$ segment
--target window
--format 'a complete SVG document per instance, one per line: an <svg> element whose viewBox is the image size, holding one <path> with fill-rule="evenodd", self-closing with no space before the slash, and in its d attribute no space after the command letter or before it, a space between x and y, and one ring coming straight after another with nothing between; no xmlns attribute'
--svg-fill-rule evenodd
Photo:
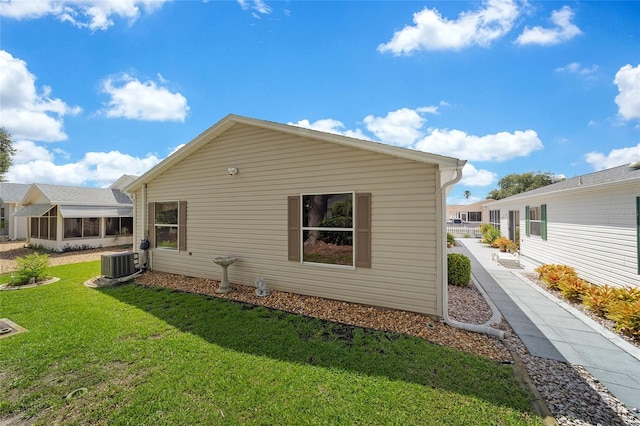
<svg viewBox="0 0 640 426"><path fill-rule="evenodd" d="M109 218L105 218L105 235L110 236L126 235L130 235L132 231L133 227L133 217L111 217Z"/></svg>
<svg viewBox="0 0 640 426"><path fill-rule="evenodd" d="M148 204L148 237L152 247L176 250L186 250L186 201L170 201L166 202L157 202Z"/></svg>
<svg viewBox="0 0 640 426"><path fill-rule="evenodd" d="M65 239L82 238L91 238L100 237L100 219L96 217L91 218L64 218L63 227L63 234Z"/></svg>
<svg viewBox="0 0 640 426"><path fill-rule="evenodd" d="M482 220L482 212L468 212L468 222L481 222Z"/></svg>
<svg viewBox="0 0 640 426"><path fill-rule="evenodd" d="M371 228L370 211L371 195L367 193L333 193L331 194L315 194L289 197L288 222L289 260L301 261L305 263L363 267L371 267Z"/></svg>
<svg viewBox="0 0 640 426"><path fill-rule="evenodd" d="M31 217L30 224L30 234L31 238L52 240L56 240L57 232L57 207L54 207L39 217Z"/></svg>
<svg viewBox="0 0 640 426"><path fill-rule="evenodd" d="M500 210L490 210L489 215L489 223L495 228L499 230L500 230Z"/></svg>
<svg viewBox="0 0 640 426"><path fill-rule="evenodd" d="M547 220L546 203L539 206L525 206L526 234L528 236L532 235L541 236L543 240L547 240Z"/></svg>
<svg viewBox="0 0 640 426"><path fill-rule="evenodd" d="M353 266L353 242L354 238L353 217L353 194L323 194L321 195L303 195L302 200L302 222L302 238L303 262Z"/></svg>

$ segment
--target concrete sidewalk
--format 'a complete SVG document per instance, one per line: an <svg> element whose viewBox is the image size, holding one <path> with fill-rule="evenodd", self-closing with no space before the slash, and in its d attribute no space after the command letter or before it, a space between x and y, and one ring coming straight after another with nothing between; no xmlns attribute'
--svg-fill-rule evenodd
<svg viewBox="0 0 640 426"><path fill-rule="evenodd" d="M521 275L523 273L534 273L535 265L526 259L520 259L521 269L511 262L502 262L511 267L506 267L497 262L491 255L498 254L503 259L512 260L511 255L502 253L485 245L474 239L457 239L460 246L450 249L451 252L463 253L471 259L473 276L483 288L532 355L579 365L584 367L630 409L640 409L640 349L622 339L568 304L540 288Z"/></svg>

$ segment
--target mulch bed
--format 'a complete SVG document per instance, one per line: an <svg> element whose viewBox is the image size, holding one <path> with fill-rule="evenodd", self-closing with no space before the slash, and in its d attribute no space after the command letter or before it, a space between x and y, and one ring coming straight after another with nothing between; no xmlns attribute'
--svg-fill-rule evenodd
<svg viewBox="0 0 640 426"><path fill-rule="evenodd" d="M272 290L270 295L266 297L255 296L255 287L235 284L231 284L233 291L226 294L216 294L219 281L151 271L147 271L135 280L137 284L152 287L160 287L217 297L285 311L331 321L378 330L397 332L422 338L439 345L450 347L482 356L500 362L511 362L512 358L505 346L496 338L455 328L421 314L339 301ZM474 309L468 305L466 309Z"/></svg>

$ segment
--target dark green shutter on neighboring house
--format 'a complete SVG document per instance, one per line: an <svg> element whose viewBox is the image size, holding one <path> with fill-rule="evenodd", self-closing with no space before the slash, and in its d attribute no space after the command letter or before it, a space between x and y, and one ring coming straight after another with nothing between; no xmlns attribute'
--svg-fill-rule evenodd
<svg viewBox="0 0 640 426"><path fill-rule="evenodd" d="M530 211L529 206L525 206L525 224L526 236L529 237L530 235Z"/></svg>
<svg viewBox="0 0 640 426"><path fill-rule="evenodd" d="M547 213L546 204L542 204L541 207L541 236L543 240L547 240Z"/></svg>

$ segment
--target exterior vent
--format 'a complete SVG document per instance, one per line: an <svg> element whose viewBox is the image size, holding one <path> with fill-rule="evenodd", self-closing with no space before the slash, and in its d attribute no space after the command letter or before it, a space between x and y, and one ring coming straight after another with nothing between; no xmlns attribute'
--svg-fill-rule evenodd
<svg viewBox="0 0 640 426"><path fill-rule="evenodd" d="M101 275L108 278L119 278L131 275L136 272L136 267L138 254L133 252L126 252L122 253L117 253L102 255L101 258Z"/></svg>
<svg viewBox="0 0 640 426"><path fill-rule="evenodd" d="M634 161L628 165L628 167L635 170L640 169L640 161Z"/></svg>

